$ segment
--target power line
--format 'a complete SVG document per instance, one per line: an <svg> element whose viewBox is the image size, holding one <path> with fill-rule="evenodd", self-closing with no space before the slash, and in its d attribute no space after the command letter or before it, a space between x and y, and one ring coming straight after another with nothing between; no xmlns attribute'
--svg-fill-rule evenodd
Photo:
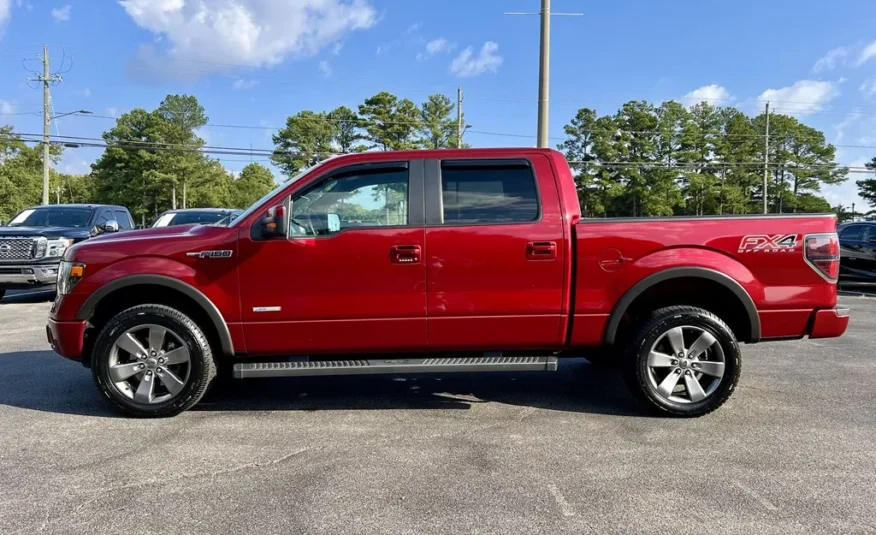
<svg viewBox="0 0 876 535"><path fill-rule="evenodd" d="M217 147L205 146L200 148L186 147L158 142L146 142L134 140L124 141L101 141L96 138L87 138L72 136L52 136L52 137L75 140L77 145L90 148L118 148L126 150L147 150L199 153L209 155L260 156L281 155L296 156L302 153L290 151L280 151L269 149L253 149L242 147ZM649 161L598 161L570 160L569 165L589 165L607 167L643 167L673 169L697 169L744 168L748 167L757 168L762 166L763 162L681 162L669 163ZM780 162L770 162L769 167L775 169L785 169L789 171L809 171L847 168L849 173L873 173L874 171L862 166L846 166L839 164L819 164L804 166L795 166ZM27 143L39 143L38 134L15 133L15 135L35 138L21 140ZM343 153L328 151L321 154L324 156L339 155ZM262 161L269 161L268 157Z"/></svg>

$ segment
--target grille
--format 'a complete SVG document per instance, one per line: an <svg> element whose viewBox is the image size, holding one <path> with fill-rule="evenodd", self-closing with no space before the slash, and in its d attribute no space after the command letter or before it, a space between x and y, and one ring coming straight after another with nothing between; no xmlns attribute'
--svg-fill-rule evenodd
<svg viewBox="0 0 876 535"><path fill-rule="evenodd" d="M33 250L34 240L30 238L0 238L0 260L28 260L33 258Z"/></svg>

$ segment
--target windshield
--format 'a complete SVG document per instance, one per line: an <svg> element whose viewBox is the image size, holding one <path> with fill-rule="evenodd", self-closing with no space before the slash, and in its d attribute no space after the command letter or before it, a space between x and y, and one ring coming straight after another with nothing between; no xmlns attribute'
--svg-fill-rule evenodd
<svg viewBox="0 0 876 535"><path fill-rule="evenodd" d="M42 208L25 210L12 219L8 226L13 227L25 226L28 227L50 227L83 228L87 226L91 215L91 209L75 208L58 208Z"/></svg>
<svg viewBox="0 0 876 535"><path fill-rule="evenodd" d="M172 226L190 224L213 224L227 217L229 212L198 212L184 212L168 213L161 215L152 226L157 227Z"/></svg>
<svg viewBox="0 0 876 535"><path fill-rule="evenodd" d="M287 186L297 181L305 175L321 167L326 162L334 158L329 158L320 162L316 165L310 168L303 170L293 177L281 183L275 188L254 203L236 218L229 226L236 226L241 221L245 219L259 208L269 199L275 195L281 190Z"/></svg>

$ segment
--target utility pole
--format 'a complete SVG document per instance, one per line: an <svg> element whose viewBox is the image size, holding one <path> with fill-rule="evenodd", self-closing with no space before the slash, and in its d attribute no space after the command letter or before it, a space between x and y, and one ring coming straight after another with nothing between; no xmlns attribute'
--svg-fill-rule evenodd
<svg viewBox="0 0 876 535"><path fill-rule="evenodd" d="M90 112L82 110L52 117L51 107L50 84L62 81L61 73L50 74L50 62L48 46L44 45L42 54L40 58L43 67L42 73L34 72L35 77L27 80L43 84L43 128L42 151L43 176L42 199L42 205L49 205L50 143L50 123L52 119L56 119L63 116L81 113L89 114Z"/></svg>
<svg viewBox="0 0 876 535"><path fill-rule="evenodd" d="M464 101L462 87L461 84L458 88L457 113L457 148L462 148L463 126L463 111L462 113L463 99Z"/></svg>
<svg viewBox="0 0 876 535"><path fill-rule="evenodd" d="M765 138L764 161L763 190L763 213L768 214L768 173L769 151L769 102L767 101L765 105Z"/></svg>
<svg viewBox="0 0 876 535"><path fill-rule="evenodd" d="M561 16L583 16L583 13L551 13L550 0L541 0L541 10L539 14L541 18L540 45L539 74L538 109L537 146L541 148L548 148L549 138L548 134L549 126L549 91L550 69L550 19L552 15ZM505 15L532 15L536 13L510 12Z"/></svg>
<svg viewBox="0 0 876 535"><path fill-rule="evenodd" d="M549 99L550 57L550 0L542 0L541 19L540 46L538 108L537 146L545 149L548 145Z"/></svg>
<svg viewBox="0 0 876 535"><path fill-rule="evenodd" d="M43 173L42 204L45 205L49 204L49 161L50 143L49 139L50 133L50 92L49 85L52 80L49 75L49 54L47 45L44 45L42 58L43 64L43 74L41 78L43 85L43 147L42 145Z"/></svg>

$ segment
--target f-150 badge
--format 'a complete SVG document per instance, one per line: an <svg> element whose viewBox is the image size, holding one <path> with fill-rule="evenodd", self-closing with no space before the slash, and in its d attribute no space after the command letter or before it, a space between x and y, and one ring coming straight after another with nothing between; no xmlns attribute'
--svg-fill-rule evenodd
<svg viewBox="0 0 876 535"><path fill-rule="evenodd" d="M755 253L759 252L770 253L792 253L796 250L798 234L790 234L788 235L751 235L743 237L739 246L738 253Z"/></svg>
<svg viewBox="0 0 876 535"><path fill-rule="evenodd" d="M231 250L208 250L210 251L191 252L187 252L186 256L190 257L199 258L230 258L234 252Z"/></svg>

